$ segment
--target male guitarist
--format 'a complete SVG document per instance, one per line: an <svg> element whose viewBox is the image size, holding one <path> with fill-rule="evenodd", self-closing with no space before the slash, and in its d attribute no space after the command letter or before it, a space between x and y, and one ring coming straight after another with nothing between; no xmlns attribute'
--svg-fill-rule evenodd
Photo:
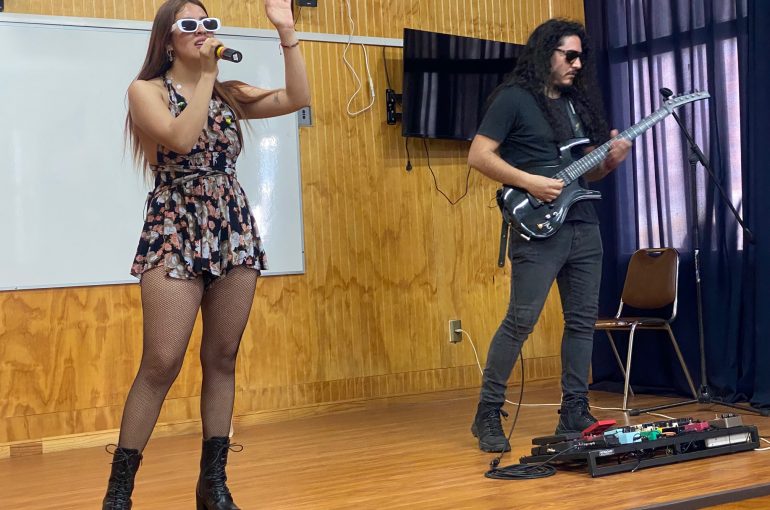
<svg viewBox="0 0 770 510"><path fill-rule="evenodd" d="M512 264L510 300L506 315L492 339L484 372L479 404L472 428L482 451L499 452L510 448L501 425L500 416L505 399L506 384L524 342L536 323L554 279L558 282L565 322L561 351L562 371L562 401L556 433L580 432L596 421L588 409L588 378L601 275L602 249L597 216L592 204L582 200L569 209L564 225L553 235L544 239L527 239L514 233L510 238L509 255ZM533 31L513 71L491 96L485 116L470 148L469 164L493 180L525 190L537 200L547 203L557 198L562 191L563 181L528 172L527 168L558 163L560 145L571 138L586 137L598 145L617 135L617 131L609 132L603 113L590 52L582 24L551 18ZM610 173L626 158L631 146L629 141L621 138L612 142L606 158L596 168L585 174L586 180L598 180Z"/></svg>

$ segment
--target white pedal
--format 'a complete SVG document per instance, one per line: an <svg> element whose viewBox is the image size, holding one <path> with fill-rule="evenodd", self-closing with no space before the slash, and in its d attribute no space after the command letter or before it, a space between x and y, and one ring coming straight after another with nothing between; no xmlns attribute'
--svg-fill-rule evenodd
<svg viewBox="0 0 770 510"><path fill-rule="evenodd" d="M751 441L751 433L738 433L726 436L722 436L705 439L705 446L709 448L746 443Z"/></svg>

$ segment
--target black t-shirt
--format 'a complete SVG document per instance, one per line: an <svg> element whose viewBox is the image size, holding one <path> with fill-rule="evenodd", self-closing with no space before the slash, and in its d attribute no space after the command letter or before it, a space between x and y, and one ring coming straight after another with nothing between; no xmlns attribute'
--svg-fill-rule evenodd
<svg viewBox="0 0 770 510"><path fill-rule="evenodd" d="M502 159L511 165L525 171L529 167L553 164L557 163L559 158L559 142L550 124L531 93L518 86L509 86L501 89L490 105L477 132L500 143L499 152ZM569 210L566 220L598 223L598 219L594 206L587 201L582 201L574 204ZM566 125L570 125L567 112L567 101L563 98L556 100L557 106L553 111L565 116ZM581 178L580 185L585 187L585 180Z"/></svg>

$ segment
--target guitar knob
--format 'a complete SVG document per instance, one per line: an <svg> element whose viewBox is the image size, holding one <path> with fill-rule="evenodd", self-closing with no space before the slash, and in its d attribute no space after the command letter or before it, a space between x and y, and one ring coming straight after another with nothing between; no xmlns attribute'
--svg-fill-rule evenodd
<svg viewBox="0 0 770 510"><path fill-rule="evenodd" d="M545 217L546 219L550 220L551 218L551 214L549 213L550 214L546 214Z"/></svg>

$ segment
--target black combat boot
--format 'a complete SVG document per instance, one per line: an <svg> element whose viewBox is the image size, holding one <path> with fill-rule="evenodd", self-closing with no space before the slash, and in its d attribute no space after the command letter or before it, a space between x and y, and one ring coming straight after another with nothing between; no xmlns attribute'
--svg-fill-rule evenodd
<svg viewBox="0 0 770 510"><path fill-rule="evenodd" d="M479 448L483 451L493 453L493 452L510 451L510 445L503 431L500 418L500 414L507 418L508 414L497 406L479 403L471 430L474 436L479 439Z"/></svg>
<svg viewBox="0 0 770 510"><path fill-rule="evenodd" d="M227 477L225 471L228 453L232 447L237 447L241 445L231 445L228 437L213 437L203 442L200 466L201 470L196 490L196 498L197 510L241 510L234 502L226 483Z"/></svg>
<svg viewBox="0 0 770 510"><path fill-rule="evenodd" d="M140 464L142 457L138 450L116 447L113 456L112 466L108 486L107 492L103 500L103 505L102 510L130 510L132 507L131 497L134 486L134 482L135 476Z"/></svg>
<svg viewBox="0 0 770 510"><path fill-rule="evenodd" d="M587 397L578 397L563 402L559 411L559 421L556 428L555 434L558 435L568 433L581 433L597 421L595 417L590 414L588 401Z"/></svg>

